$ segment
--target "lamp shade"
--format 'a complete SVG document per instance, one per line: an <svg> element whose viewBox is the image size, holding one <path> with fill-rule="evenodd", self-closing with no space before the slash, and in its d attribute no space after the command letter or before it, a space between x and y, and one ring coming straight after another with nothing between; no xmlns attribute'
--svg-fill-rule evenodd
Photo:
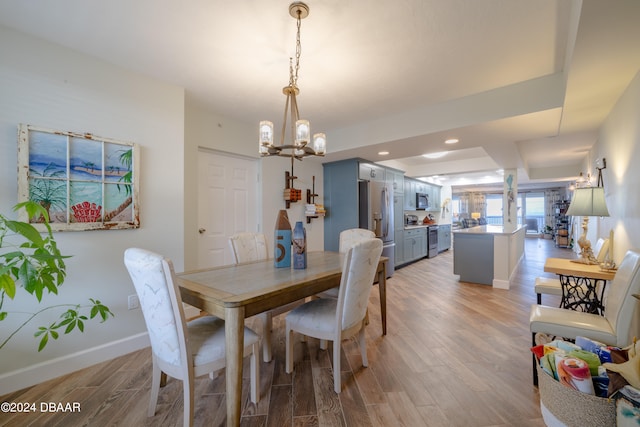
<svg viewBox="0 0 640 427"><path fill-rule="evenodd" d="M472 212L471 215L472 219L479 219L481 216L480 212Z"/></svg>
<svg viewBox="0 0 640 427"><path fill-rule="evenodd" d="M260 146L273 146L273 141L274 131L273 122L264 120L260 122L259 127L259 142Z"/></svg>
<svg viewBox="0 0 640 427"><path fill-rule="evenodd" d="M295 122L295 138L294 145L297 147L304 147L310 140L310 125L308 120L300 119Z"/></svg>
<svg viewBox="0 0 640 427"><path fill-rule="evenodd" d="M610 216L606 204L604 191L604 187L587 187L585 188L577 188L574 193L572 200L568 209L565 215L572 216Z"/></svg>
<svg viewBox="0 0 640 427"><path fill-rule="evenodd" d="M325 133L317 133L313 135L313 148L316 153L320 155L324 155L326 151L326 137Z"/></svg>

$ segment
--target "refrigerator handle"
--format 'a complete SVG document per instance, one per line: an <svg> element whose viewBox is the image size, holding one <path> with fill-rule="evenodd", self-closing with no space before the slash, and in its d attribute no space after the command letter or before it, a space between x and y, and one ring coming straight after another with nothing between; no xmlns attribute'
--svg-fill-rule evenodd
<svg viewBox="0 0 640 427"><path fill-rule="evenodd" d="M389 233L389 194L386 185L383 189L382 194L381 207L383 223L383 229L382 234L383 238L387 238Z"/></svg>

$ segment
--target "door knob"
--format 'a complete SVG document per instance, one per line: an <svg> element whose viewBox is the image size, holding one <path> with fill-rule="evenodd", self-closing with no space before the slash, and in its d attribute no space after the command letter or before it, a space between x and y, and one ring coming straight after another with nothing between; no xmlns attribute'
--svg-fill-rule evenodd
<svg viewBox="0 0 640 427"><path fill-rule="evenodd" d="M199 228L198 232L201 234L202 234L207 230L203 228Z"/></svg>

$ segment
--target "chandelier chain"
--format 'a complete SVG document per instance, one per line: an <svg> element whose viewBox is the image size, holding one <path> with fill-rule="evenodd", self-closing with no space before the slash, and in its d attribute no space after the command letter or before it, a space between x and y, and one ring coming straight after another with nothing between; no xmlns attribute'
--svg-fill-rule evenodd
<svg viewBox="0 0 640 427"><path fill-rule="evenodd" d="M293 86L297 85L297 83L301 53L300 28L301 30L301 12L299 9L297 12L297 20L296 18L297 24L296 44L295 59L295 74L293 80Z"/></svg>
<svg viewBox="0 0 640 427"><path fill-rule="evenodd" d="M295 65L293 56L289 58L289 84L281 90L286 97L285 106L280 137L280 145L274 145L273 122L266 120L261 121L259 128L259 152L261 156L282 156L291 158L291 174L293 177L293 159L301 160L307 156L324 156L326 152L326 135L321 132L311 135L309 121L300 117L297 100L298 89L297 83L300 65L301 51L301 20L307 17L309 13L309 7L303 2L294 2L289 7L289 14L296 19L296 36ZM285 144L288 123L290 127L291 144Z"/></svg>

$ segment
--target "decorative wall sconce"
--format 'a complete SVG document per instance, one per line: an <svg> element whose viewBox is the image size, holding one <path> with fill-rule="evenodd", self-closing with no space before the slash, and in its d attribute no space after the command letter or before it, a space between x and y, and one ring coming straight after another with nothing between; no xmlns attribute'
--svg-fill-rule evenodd
<svg viewBox="0 0 640 427"><path fill-rule="evenodd" d="M603 180L602 171L604 169L606 169L606 158L601 158L603 159L597 159L596 162L596 168L598 171L597 186L599 187L603 187L604 189L604 184Z"/></svg>
<svg viewBox="0 0 640 427"><path fill-rule="evenodd" d="M578 188L591 187L591 178L590 173L587 173L587 177L586 179L581 171L579 175L579 176L576 180L576 181L571 183L568 189L572 192Z"/></svg>

